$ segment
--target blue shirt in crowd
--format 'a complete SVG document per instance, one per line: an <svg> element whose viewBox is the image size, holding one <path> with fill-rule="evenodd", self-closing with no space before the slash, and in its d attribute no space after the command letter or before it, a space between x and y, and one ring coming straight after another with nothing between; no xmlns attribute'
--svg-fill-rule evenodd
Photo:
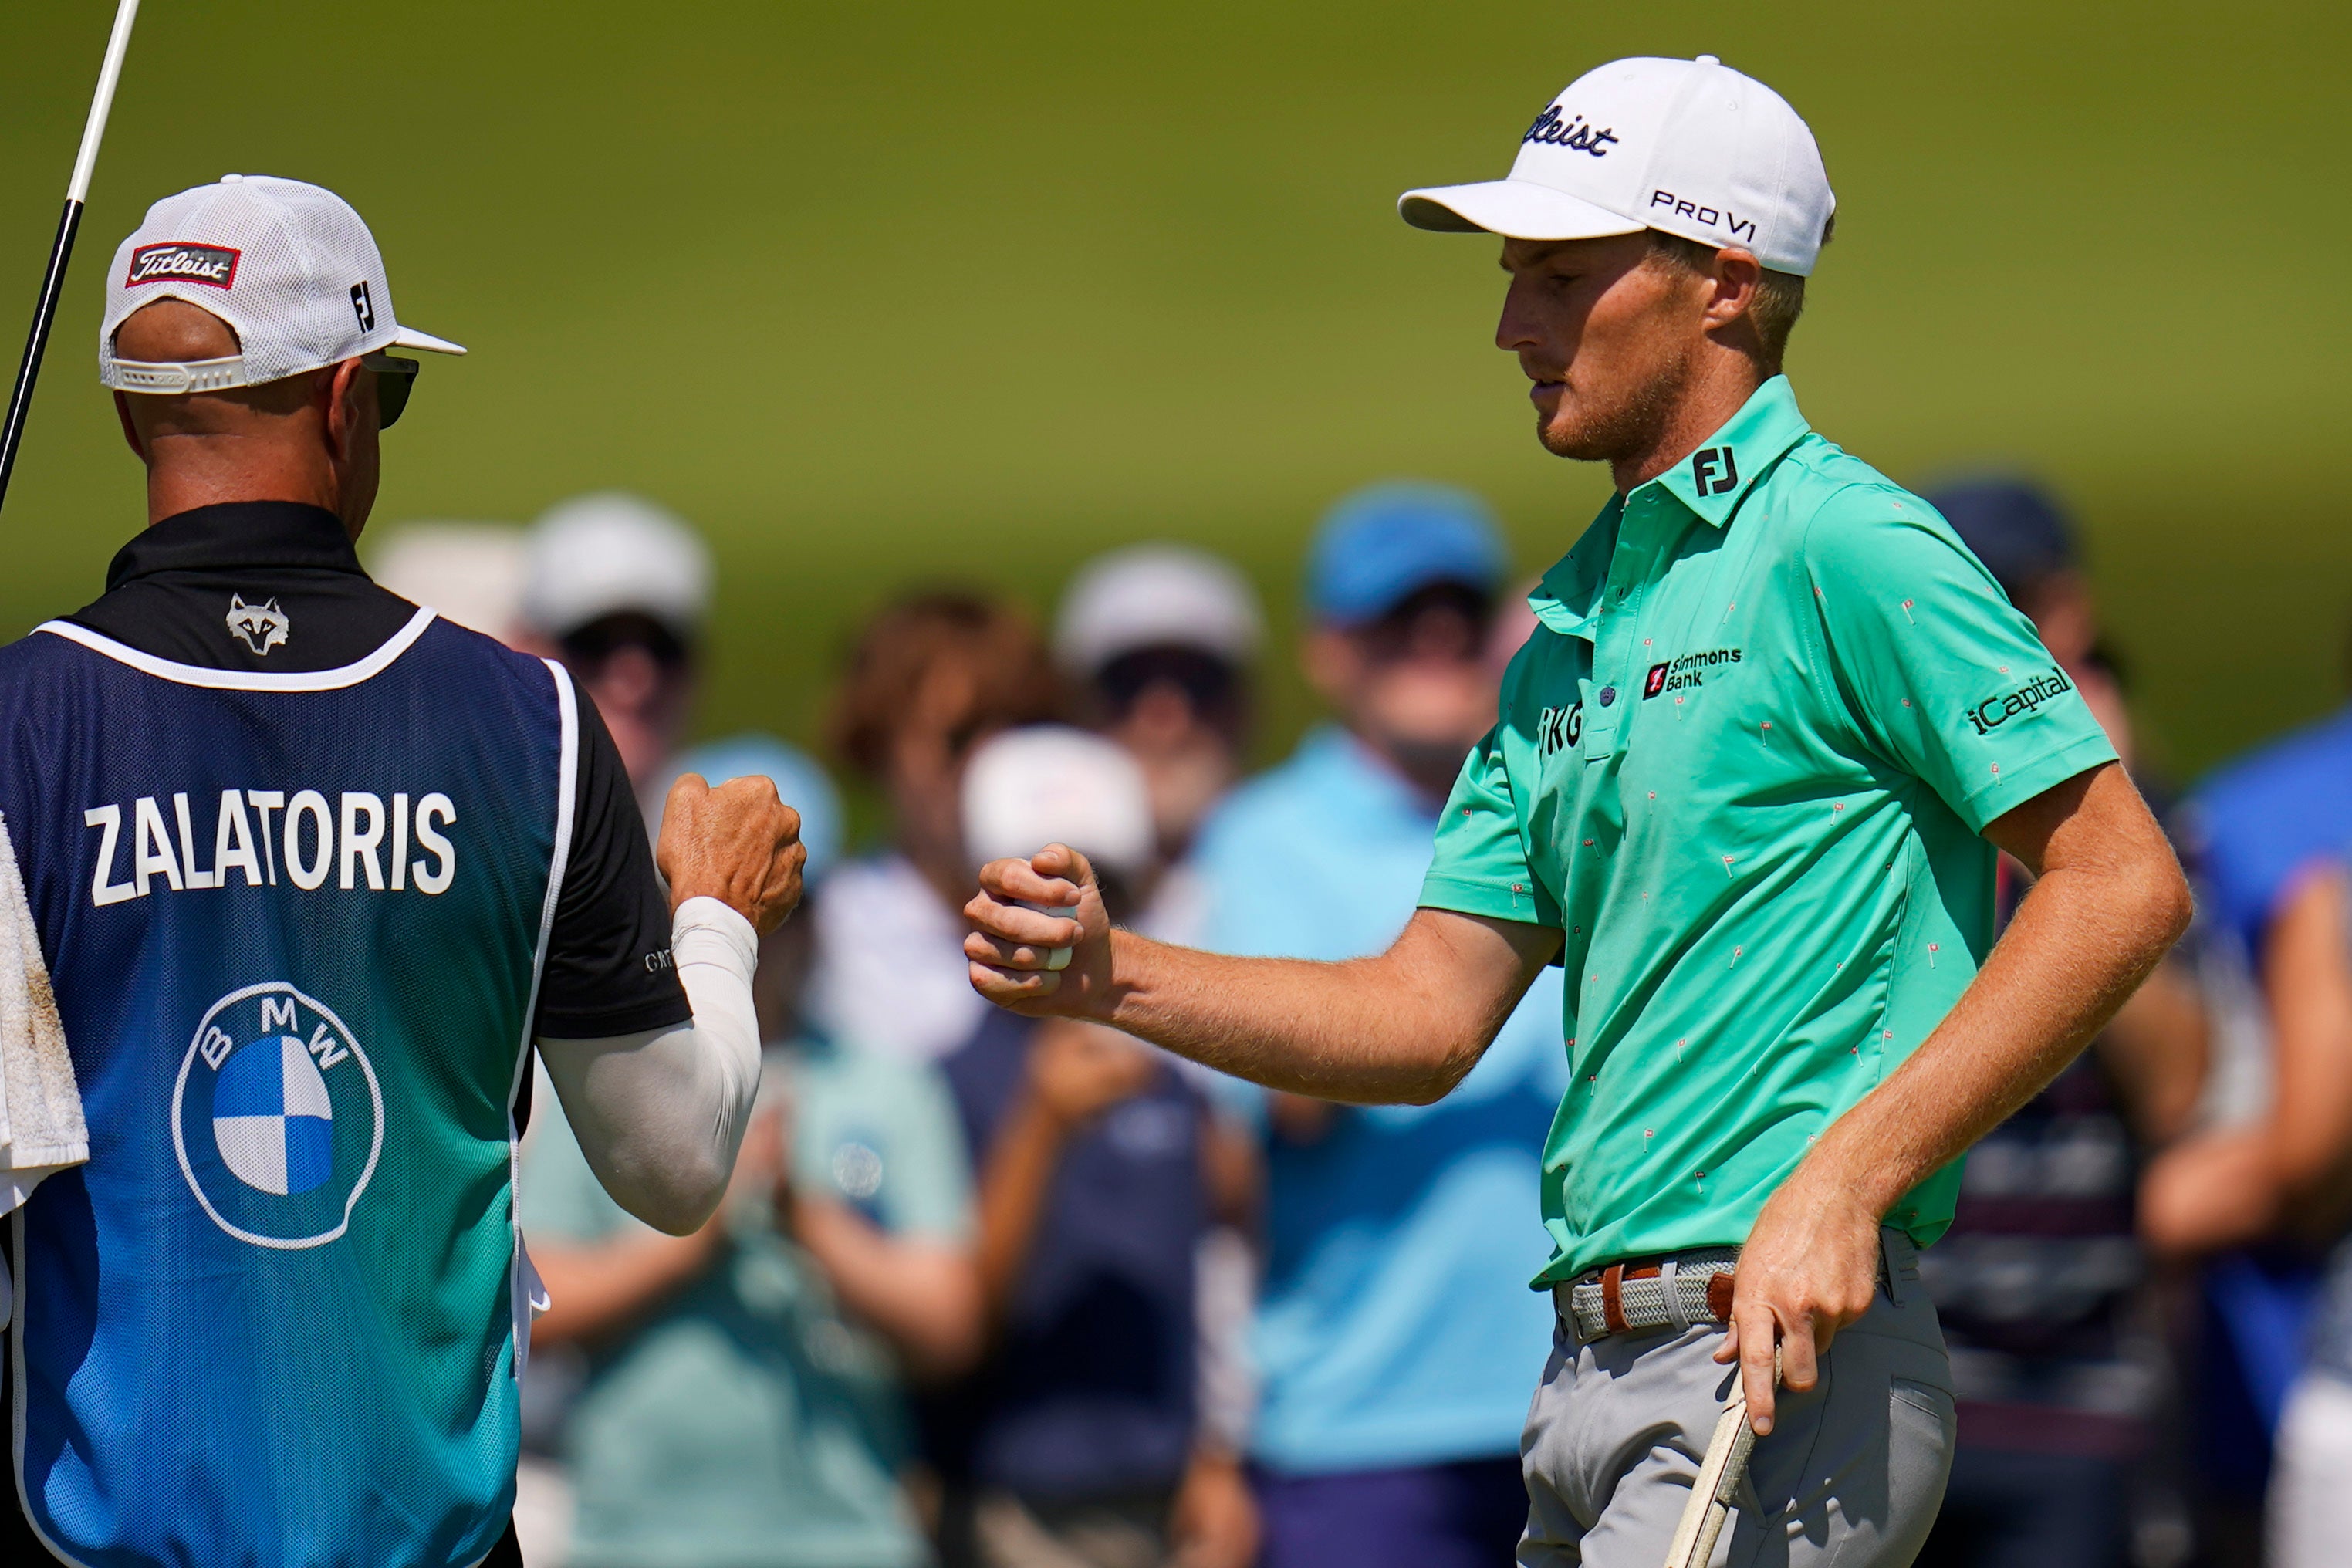
<svg viewBox="0 0 2352 1568"><path fill-rule="evenodd" d="M2210 774L2191 795L2183 814L2189 863L2199 888L2200 911L2243 960L2249 978L2260 976L2268 926L2306 870L2323 861L2352 857L2352 707L2257 749ZM2210 1321L2236 1359L2232 1369L2217 1354L2200 1358L2205 1376L2238 1376L2265 1426L2274 1427L2288 1387L2305 1363L2352 1377L2352 1248L2340 1249L2322 1310L2322 1273L2295 1253L2229 1253L2208 1262L2203 1271ZM2200 1460L2209 1471L2228 1464L2224 1481L2251 1486L2260 1479L2245 1467L2231 1428Z"/></svg>
<svg viewBox="0 0 2352 1568"><path fill-rule="evenodd" d="M2266 926L2297 875L2318 859L2343 857L2352 844L2352 707L2284 737L2215 772L2193 794L2186 812L2191 863L2200 884L2206 913L2235 937L2250 962L2259 966Z"/></svg>
<svg viewBox="0 0 2352 1568"><path fill-rule="evenodd" d="M1559 973L1547 968L1465 1081L1440 1104L1342 1110L1324 1137L1306 1147L1268 1134L1267 1268L1255 1346L1263 1384L1254 1457L1278 1470L1325 1472L1431 1464L1516 1454L1528 1399L1552 1342L1550 1300L1526 1286L1549 1252L1538 1209L1539 1152L1568 1080ZM1342 730L1314 731L1288 762L1237 790L1203 827L1196 858L1210 892L1209 947L1234 953L1339 960L1382 951L1412 918L1430 859L1437 810Z"/></svg>

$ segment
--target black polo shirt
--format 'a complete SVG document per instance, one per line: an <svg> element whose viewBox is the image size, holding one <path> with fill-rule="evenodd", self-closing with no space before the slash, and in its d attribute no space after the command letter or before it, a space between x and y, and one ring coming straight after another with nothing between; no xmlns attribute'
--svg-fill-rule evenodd
<svg viewBox="0 0 2352 1568"><path fill-rule="evenodd" d="M156 522L122 547L110 563L105 595L67 619L150 655L203 668L254 673L320 671L362 660L405 626L418 607L369 579L340 520L325 510L298 502L231 502L195 509ZM573 834L539 992L536 1035L570 1040L619 1036L684 1023L691 1012L673 968L646 959L669 949L671 922L635 796L613 740L583 690Z"/></svg>

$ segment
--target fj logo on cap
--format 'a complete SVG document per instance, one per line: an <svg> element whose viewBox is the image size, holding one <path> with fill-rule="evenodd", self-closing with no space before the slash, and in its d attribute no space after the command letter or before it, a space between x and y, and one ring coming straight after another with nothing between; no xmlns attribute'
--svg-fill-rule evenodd
<svg viewBox="0 0 2352 1568"><path fill-rule="evenodd" d="M138 247L131 254L125 287L171 280L188 281L227 290L233 284L241 252L234 248L178 242L168 242Z"/></svg>
<svg viewBox="0 0 2352 1568"><path fill-rule="evenodd" d="M374 329L375 320L367 281L362 280L351 287L350 298L362 332L371 331Z"/></svg>
<svg viewBox="0 0 2352 1568"><path fill-rule="evenodd" d="M1727 445L1700 450L1693 456L1692 466L1694 487L1699 495L1727 494L1738 487L1738 479L1732 448Z"/></svg>
<svg viewBox="0 0 2352 1568"><path fill-rule="evenodd" d="M1542 112L1523 137L1522 142L1559 146L1587 153L1597 158L1606 156L1609 144L1619 142L1612 129L1595 128L1580 115L1564 116L1559 105L1553 103Z"/></svg>

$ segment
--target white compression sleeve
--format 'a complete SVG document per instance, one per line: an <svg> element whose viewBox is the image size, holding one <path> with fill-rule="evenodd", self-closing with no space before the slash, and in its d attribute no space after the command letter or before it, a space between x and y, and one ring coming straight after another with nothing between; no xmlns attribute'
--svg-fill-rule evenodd
<svg viewBox="0 0 2352 1568"><path fill-rule="evenodd" d="M755 931L741 914L713 898L686 900L674 915L672 953L693 1013L691 1024L622 1037L580 1040L539 1040L538 1048L582 1150L611 1196L635 1216L669 1234L687 1235L709 1217L723 1196L759 1081L761 1051L751 986L759 944Z"/></svg>

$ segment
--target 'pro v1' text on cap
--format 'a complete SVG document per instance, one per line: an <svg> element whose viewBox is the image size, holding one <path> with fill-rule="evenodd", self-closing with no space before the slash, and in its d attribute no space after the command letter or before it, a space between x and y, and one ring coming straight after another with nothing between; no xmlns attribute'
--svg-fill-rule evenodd
<svg viewBox="0 0 2352 1568"><path fill-rule="evenodd" d="M1400 214L1416 227L1452 232L1485 231L1529 241L1591 238L1652 228L1717 247L1746 247L1769 269L1810 276L1835 205L1819 151L1809 127L1777 92L1708 56L1693 60L1633 57L1595 68L1567 87L1526 132L1510 174L1504 180L1412 190L1400 198Z"/></svg>
<svg viewBox="0 0 2352 1568"><path fill-rule="evenodd" d="M110 276L100 347L100 384L134 393L177 394L259 384L394 347L456 355L467 352L456 343L401 326L395 317L382 257L366 224L342 198L318 185L276 177L232 174L158 201L118 249ZM185 300L223 320L238 336L239 354L201 362L158 364L116 359L115 331L137 309L163 297Z"/></svg>

